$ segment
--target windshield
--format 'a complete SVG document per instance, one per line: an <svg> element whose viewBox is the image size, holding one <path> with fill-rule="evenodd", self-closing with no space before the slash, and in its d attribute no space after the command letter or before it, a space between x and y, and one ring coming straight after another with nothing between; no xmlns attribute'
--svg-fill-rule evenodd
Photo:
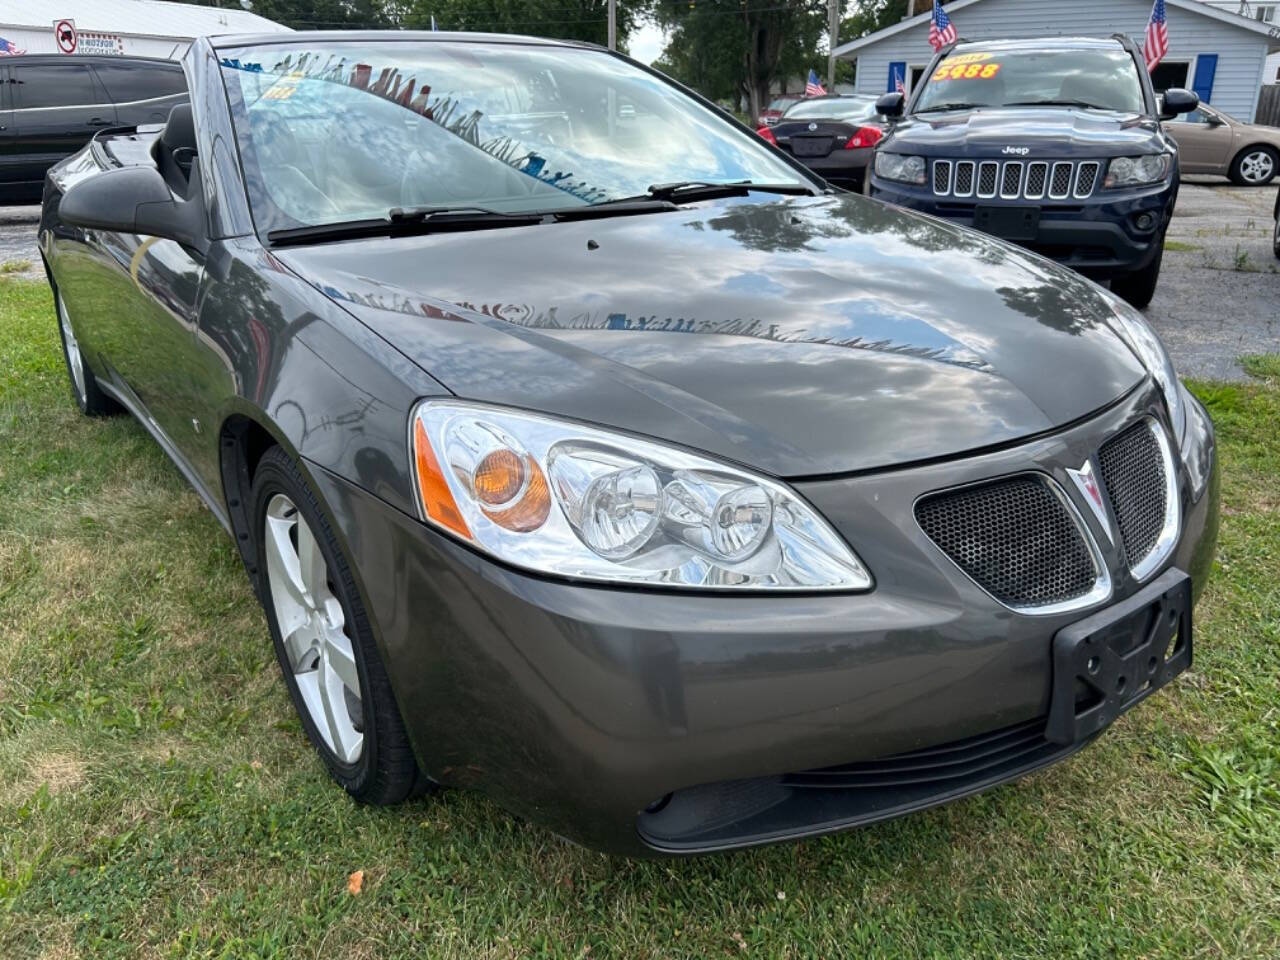
<svg viewBox="0 0 1280 960"><path fill-rule="evenodd" d="M798 97L783 97L772 100L767 109L778 111L785 111L787 107L797 102Z"/></svg>
<svg viewBox="0 0 1280 960"><path fill-rule="evenodd" d="M784 119L820 118L853 121L867 120L876 116L875 99L841 99L804 100L795 104L784 113Z"/></svg>
<svg viewBox="0 0 1280 960"><path fill-rule="evenodd" d="M945 57L928 80L913 109L914 114L934 110L1045 104L1084 106L1131 113L1144 113L1143 92L1134 59L1123 49L1066 48L1057 50L1000 50L984 51L968 48Z"/></svg>
<svg viewBox="0 0 1280 960"><path fill-rule="evenodd" d="M219 51L256 226L261 232L385 217L392 208L479 208L502 212L557 210L644 194L650 185L688 180L810 183L757 140L662 80L602 51L516 44L395 40L271 45Z"/></svg>

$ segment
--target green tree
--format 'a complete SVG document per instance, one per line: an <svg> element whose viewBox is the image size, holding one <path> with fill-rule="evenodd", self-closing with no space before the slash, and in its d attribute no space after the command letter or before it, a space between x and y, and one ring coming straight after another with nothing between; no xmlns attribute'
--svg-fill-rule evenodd
<svg viewBox="0 0 1280 960"><path fill-rule="evenodd" d="M403 26L415 29L429 29L433 15L438 29L528 34L563 39L570 39L605 44L607 40L607 0L404 0ZM617 32L619 47L625 50L625 40L638 23L645 5L623 1L617 5Z"/></svg>
<svg viewBox="0 0 1280 960"><path fill-rule="evenodd" d="M750 115L754 118L769 99L773 82L794 75L806 75L810 67L824 75L825 58L816 52L819 39L826 34L827 3L822 0L654 0L654 17L670 36L660 66L670 70L673 76L714 98L746 98Z"/></svg>

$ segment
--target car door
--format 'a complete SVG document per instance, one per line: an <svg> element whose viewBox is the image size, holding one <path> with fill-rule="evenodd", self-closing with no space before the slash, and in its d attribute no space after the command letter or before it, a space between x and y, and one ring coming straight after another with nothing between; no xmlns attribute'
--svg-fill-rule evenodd
<svg viewBox="0 0 1280 960"><path fill-rule="evenodd" d="M0 64L0 202L20 199L18 185L20 181L14 150L16 134L13 118L11 99L10 68L5 64Z"/></svg>
<svg viewBox="0 0 1280 960"><path fill-rule="evenodd" d="M81 148L98 129L116 124L115 110L87 62L81 63L65 57L66 62L47 61L15 62L9 66L12 73L10 86L16 134L14 145L14 165L23 181L40 183L51 166Z"/></svg>
<svg viewBox="0 0 1280 960"><path fill-rule="evenodd" d="M1180 166L1183 173L1221 173L1227 161L1232 139L1230 126L1213 112L1203 107L1179 117L1176 121L1165 121L1165 129L1178 145Z"/></svg>
<svg viewBox="0 0 1280 960"><path fill-rule="evenodd" d="M94 72L115 105L117 122L122 125L139 125L165 122L173 105L189 100L185 76L179 64L131 60L101 61L93 65Z"/></svg>

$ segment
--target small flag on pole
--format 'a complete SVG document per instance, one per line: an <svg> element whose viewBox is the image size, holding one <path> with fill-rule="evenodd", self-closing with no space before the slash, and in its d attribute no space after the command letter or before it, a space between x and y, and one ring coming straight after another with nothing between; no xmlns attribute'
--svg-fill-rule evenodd
<svg viewBox="0 0 1280 960"><path fill-rule="evenodd" d="M1167 53L1169 49L1165 0L1155 0L1146 29L1143 51L1146 64L1149 74L1155 68Z"/></svg>
<svg viewBox="0 0 1280 960"><path fill-rule="evenodd" d="M943 9L940 0L934 0L932 16L929 33L929 43L935 52L957 41L957 30Z"/></svg>
<svg viewBox="0 0 1280 960"><path fill-rule="evenodd" d="M825 96L826 92L819 79L815 71L812 68L809 73L805 88L805 97L818 96Z"/></svg>
<svg viewBox="0 0 1280 960"><path fill-rule="evenodd" d="M12 42L0 36L0 56L13 56L25 54L26 50L23 48L19 48Z"/></svg>

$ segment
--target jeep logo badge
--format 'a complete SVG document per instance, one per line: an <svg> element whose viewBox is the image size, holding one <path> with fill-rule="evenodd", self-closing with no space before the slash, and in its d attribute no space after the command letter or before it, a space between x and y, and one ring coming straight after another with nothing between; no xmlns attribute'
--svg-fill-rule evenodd
<svg viewBox="0 0 1280 960"><path fill-rule="evenodd" d="M1007 146L1003 148L1002 153L1006 155L1014 155L1023 156L1028 155L1030 151L1028 147Z"/></svg>

